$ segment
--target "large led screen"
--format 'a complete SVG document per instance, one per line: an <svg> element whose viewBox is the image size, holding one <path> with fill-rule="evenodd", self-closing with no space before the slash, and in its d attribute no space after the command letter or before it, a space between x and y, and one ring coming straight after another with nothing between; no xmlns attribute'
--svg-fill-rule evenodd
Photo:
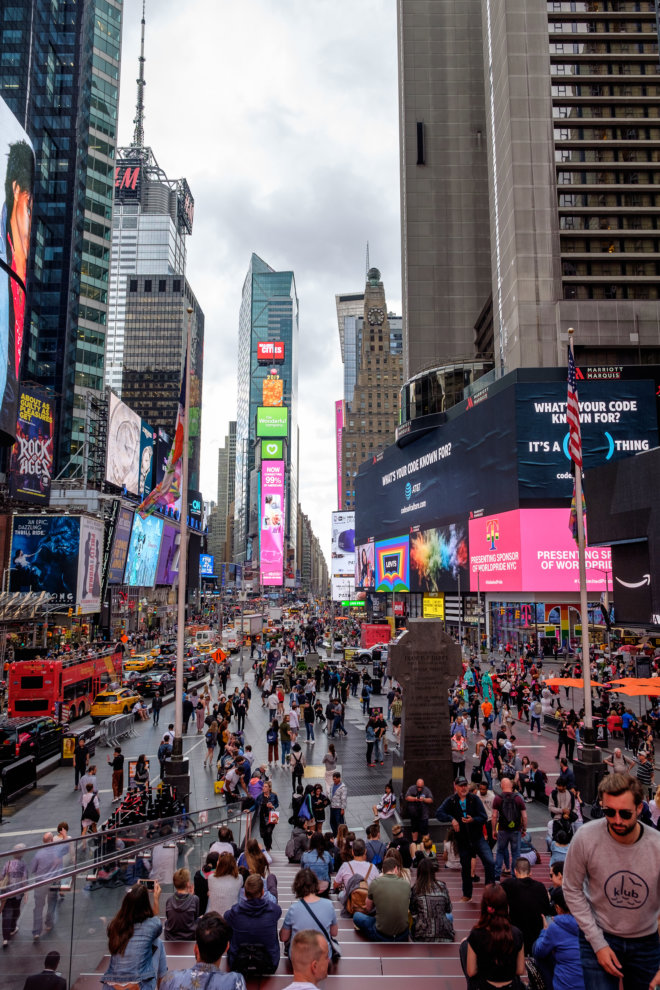
<svg viewBox="0 0 660 990"><path fill-rule="evenodd" d="M517 510L469 520L470 569L470 587L472 591L491 592L579 592L579 566L578 547L569 531L569 508ZM601 592L605 590L606 577L609 571L608 586L612 590L611 574L612 570L610 547L586 547L587 578L588 592Z"/></svg>
<svg viewBox="0 0 660 990"><path fill-rule="evenodd" d="M16 435L16 443L12 449L9 480L10 494L21 501L48 505L53 463L53 408L51 399L44 391L31 387L21 389L20 394Z"/></svg>
<svg viewBox="0 0 660 990"><path fill-rule="evenodd" d="M355 555L355 573L354 577L355 587L367 589L374 588L375 584L375 544L371 542L356 546Z"/></svg>
<svg viewBox="0 0 660 990"><path fill-rule="evenodd" d="M214 564L214 555L200 554L200 577L212 578L215 577Z"/></svg>
<svg viewBox="0 0 660 990"><path fill-rule="evenodd" d="M31 232L35 170L35 155L28 136L4 100L0 99L0 243L0 444L7 446L14 443L16 434L21 366L25 351L26 295Z"/></svg>
<svg viewBox="0 0 660 990"><path fill-rule="evenodd" d="M516 419L520 499L572 498L572 479L568 449L568 428L566 422L566 385L560 381L516 385ZM656 447L658 442L655 389L653 381L594 381L580 380L578 388L584 470Z"/></svg>
<svg viewBox="0 0 660 990"><path fill-rule="evenodd" d="M410 571L409 536L404 536L376 542L375 551L376 573L376 592L410 592Z"/></svg>
<svg viewBox="0 0 660 990"><path fill-rule="evenodd" d="M163 524L162 518L150 515L143 519L140 515L135 513L127 559L124 584L134 587L153 587L156 575Z"/></svg>
<svg viewBox="0 0 660 990"><path fill-rule="evenodd" d="M120 488L125 487L128 492L139 495L139 474L141 431L142 423L141 418L111 392L110 394L108 417L106 470L106 480Z"/></svg>
<svg viewBox="0 0 660 990"><path fill-rule="evenodd" d="M84 516L80 519L80 537L78 571L77 603L83 615L100 611L101 595L104 528L102 520Z"/></svg>
<svg viewBox="0 0 660 990"><path fill-rule="evenodd" d="M161 546L156 576L156 584L172 586L178 574L180 530L165 523L161 541Z"/></svg>
<svg viewBox="0 0 660 990"><path fill-rule="evenodd" d="M271 440L261 440L261 456L262 460L283 460L284 456L283 451L283 440L279 439L275 439Z"/></svg>
<svg viewBox="0 0 660 990"><path fill-rule="evenodd" d="M281 586L283 582L283 567L284 557L283 553L285 521L284 515L285 511L284 488L285 476L285 463L281 461L266 461L262 463L261 482L260 547L260 560L261 582L264 586Z"/></svg>
<svg viewBox="0 0 660 990"><path fill-rule="evenodd" d="M10 592L48 592L53 602L74 607L76 600L80 539L80 516L27 515L23 516L13 516L12 541L10 556Z"/></svg>
<svg viewBox="0 0 660 990"><path fill-rule="evenodd" d="M419 530L410 534L410 571L411 591L433 593L441 591L455 591L460 580L462 589L467 591L469 576L468 530L466 522Z"/></svg>
<svg viewBox="0 0 660 990"><path fill-rule="evenodd" d="M284 406L274 407L257 407L256 434L258 438L283 437L287 437L288 433L288 407Z"/></svg>
<svg viewBox="0 0 660 990"><path fill-rule="evenodd" d="M125 508L120 508L117 518L108 568L108 584L123 584L126 561L129 545L133 519L133 512Z"/></svg>
<svg viewBox="0 0 660 990"><path fill-rule="evenodd" d="M355 512L332 512L331 580L332 597L334 601L348 600L354 596L355 582Z"/></svg>

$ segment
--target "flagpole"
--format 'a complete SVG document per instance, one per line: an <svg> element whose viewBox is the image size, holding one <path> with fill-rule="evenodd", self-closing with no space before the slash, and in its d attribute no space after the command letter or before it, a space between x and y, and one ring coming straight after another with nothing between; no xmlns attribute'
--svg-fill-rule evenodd
<svg viewBox="0 0 660 990"><path fill-rule="evenodd" d="M187 307L188 318L184 370L183 439L180 498L180 537L178 579L177 655L175 692L175 708L174 739L172 753L173 773L168 773L168 779L177 785L178 796L187 803L189 792L188 762L183 760L183 714L182 710L183 696L183 669L185 640L188 526L187 527L188 493L189 414L189 389L193 307Z"/></svg>
<svg viewBox="0 0 660 990"><path fill-rule="evenodd" d="M580 465L573 463L575 483L575 502L576 506L579 564L580 598L583 682L584 680L584 708L585 742L589 745L594 745L591 682L588 613L585 538L582 483L582 474ZM570 353L574 356L573 343L574 328L568 328Z"/></svg>

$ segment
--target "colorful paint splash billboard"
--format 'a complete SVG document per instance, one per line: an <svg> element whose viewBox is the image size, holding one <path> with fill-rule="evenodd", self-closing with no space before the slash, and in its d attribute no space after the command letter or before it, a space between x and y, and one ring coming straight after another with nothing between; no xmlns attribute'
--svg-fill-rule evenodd
<svg viewBox="0 0 660 990"><path fill-rule="evenodd" d="M410 534L410 559L411 591L429 593L456 590L460 578L462 590L467 591L469 580L469 560L467 524L457 524L433 528L421 529Z"/></svg>

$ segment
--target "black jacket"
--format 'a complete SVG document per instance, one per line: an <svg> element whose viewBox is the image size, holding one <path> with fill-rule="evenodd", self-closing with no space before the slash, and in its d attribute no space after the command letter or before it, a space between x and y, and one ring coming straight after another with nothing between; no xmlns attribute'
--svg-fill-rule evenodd
<svg viewBox="0 0 660 990"><path fill-rule="evenodd" d="M482 829L487 820L487 814L483 804L476 794L468 793L466 797L466 812L473 820L466 824L462 820L462 812L459 799L456 794L452 795L444 801L436 811L436 816L440 822L450 822L455 819L460 823L460 830L456 833L459 850L474 846L482 836Z"/></svg>
<svg viewBox="0 0 660 990"><path fill-rule="evenodd" d="M60 975L51 970L45 970L40 973L33 975L27 977L24 986L24 990L66 990L66 980Z"/></svg>

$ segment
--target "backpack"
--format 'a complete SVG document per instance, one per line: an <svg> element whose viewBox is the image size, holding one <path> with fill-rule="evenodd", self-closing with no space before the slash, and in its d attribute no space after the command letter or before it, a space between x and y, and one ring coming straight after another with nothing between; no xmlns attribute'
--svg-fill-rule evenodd
<svg viewBox="0 0 660 990"><path fill-rule="evenodd" d="M522 812L517 802L515 794L511 793L502 795L502 802L499 810L498 823L500 828L512 831L520 828L522 817Z"/></svg>
<svg viewBox="0 0 660 990"><path fill-rule="evenodd" d="M359 874L355 874L352 867L349 863L352 875L345 884L346 894L346 898L344 906L348 914L352 916L357 912L363 912L368 896L368 890L369 886L368 879L372 869L372 864L370 864L366 875L363 877Z"/></svg>
<svg viewBox="0 0 660 990"><path fill-rule="evenodd" d="M100 819L100 813L94 802L95 796L93 794L87 804L83 805L81 817L81 821L86 820L96 823L98 823Z"/></svg>
<svg viewBox="0 0 660 990"><path fill-rule="evenodd" d="M244 943L238 947L231 964L232 971L237 972L246 977L265 974L272 974L275 968L269 953L264 945Z"/></svg>
<svg viewBox="0 0 660 990"><path fill-rule="evenodd" d="M533 706L533 711L535 716L537 716L541 715L542 711L542 706L540 702L536 701Z"/></svg>
<svg viewBox="0 0 660 990"><path fill-rule="evenodd" d="M385 845L381 840L369 840L367 843L367 854L371 853L370 863L378 868L382 864L384 857L384 853L387 847Z"/></svg>
<svg viewBox="0 0 660 990"><path fill-rule="evenodd" d="M266 741L270 744L274 744L278 739L278 734L277 730L273 729L268 729L266 736Z"/></svg>
<svg viewBox="0 0 660 990"><path fill-rule="evenodd" d="M210 731L208 731L205 736L206 743L208 747L215 744L214 734Z"/></svg>

